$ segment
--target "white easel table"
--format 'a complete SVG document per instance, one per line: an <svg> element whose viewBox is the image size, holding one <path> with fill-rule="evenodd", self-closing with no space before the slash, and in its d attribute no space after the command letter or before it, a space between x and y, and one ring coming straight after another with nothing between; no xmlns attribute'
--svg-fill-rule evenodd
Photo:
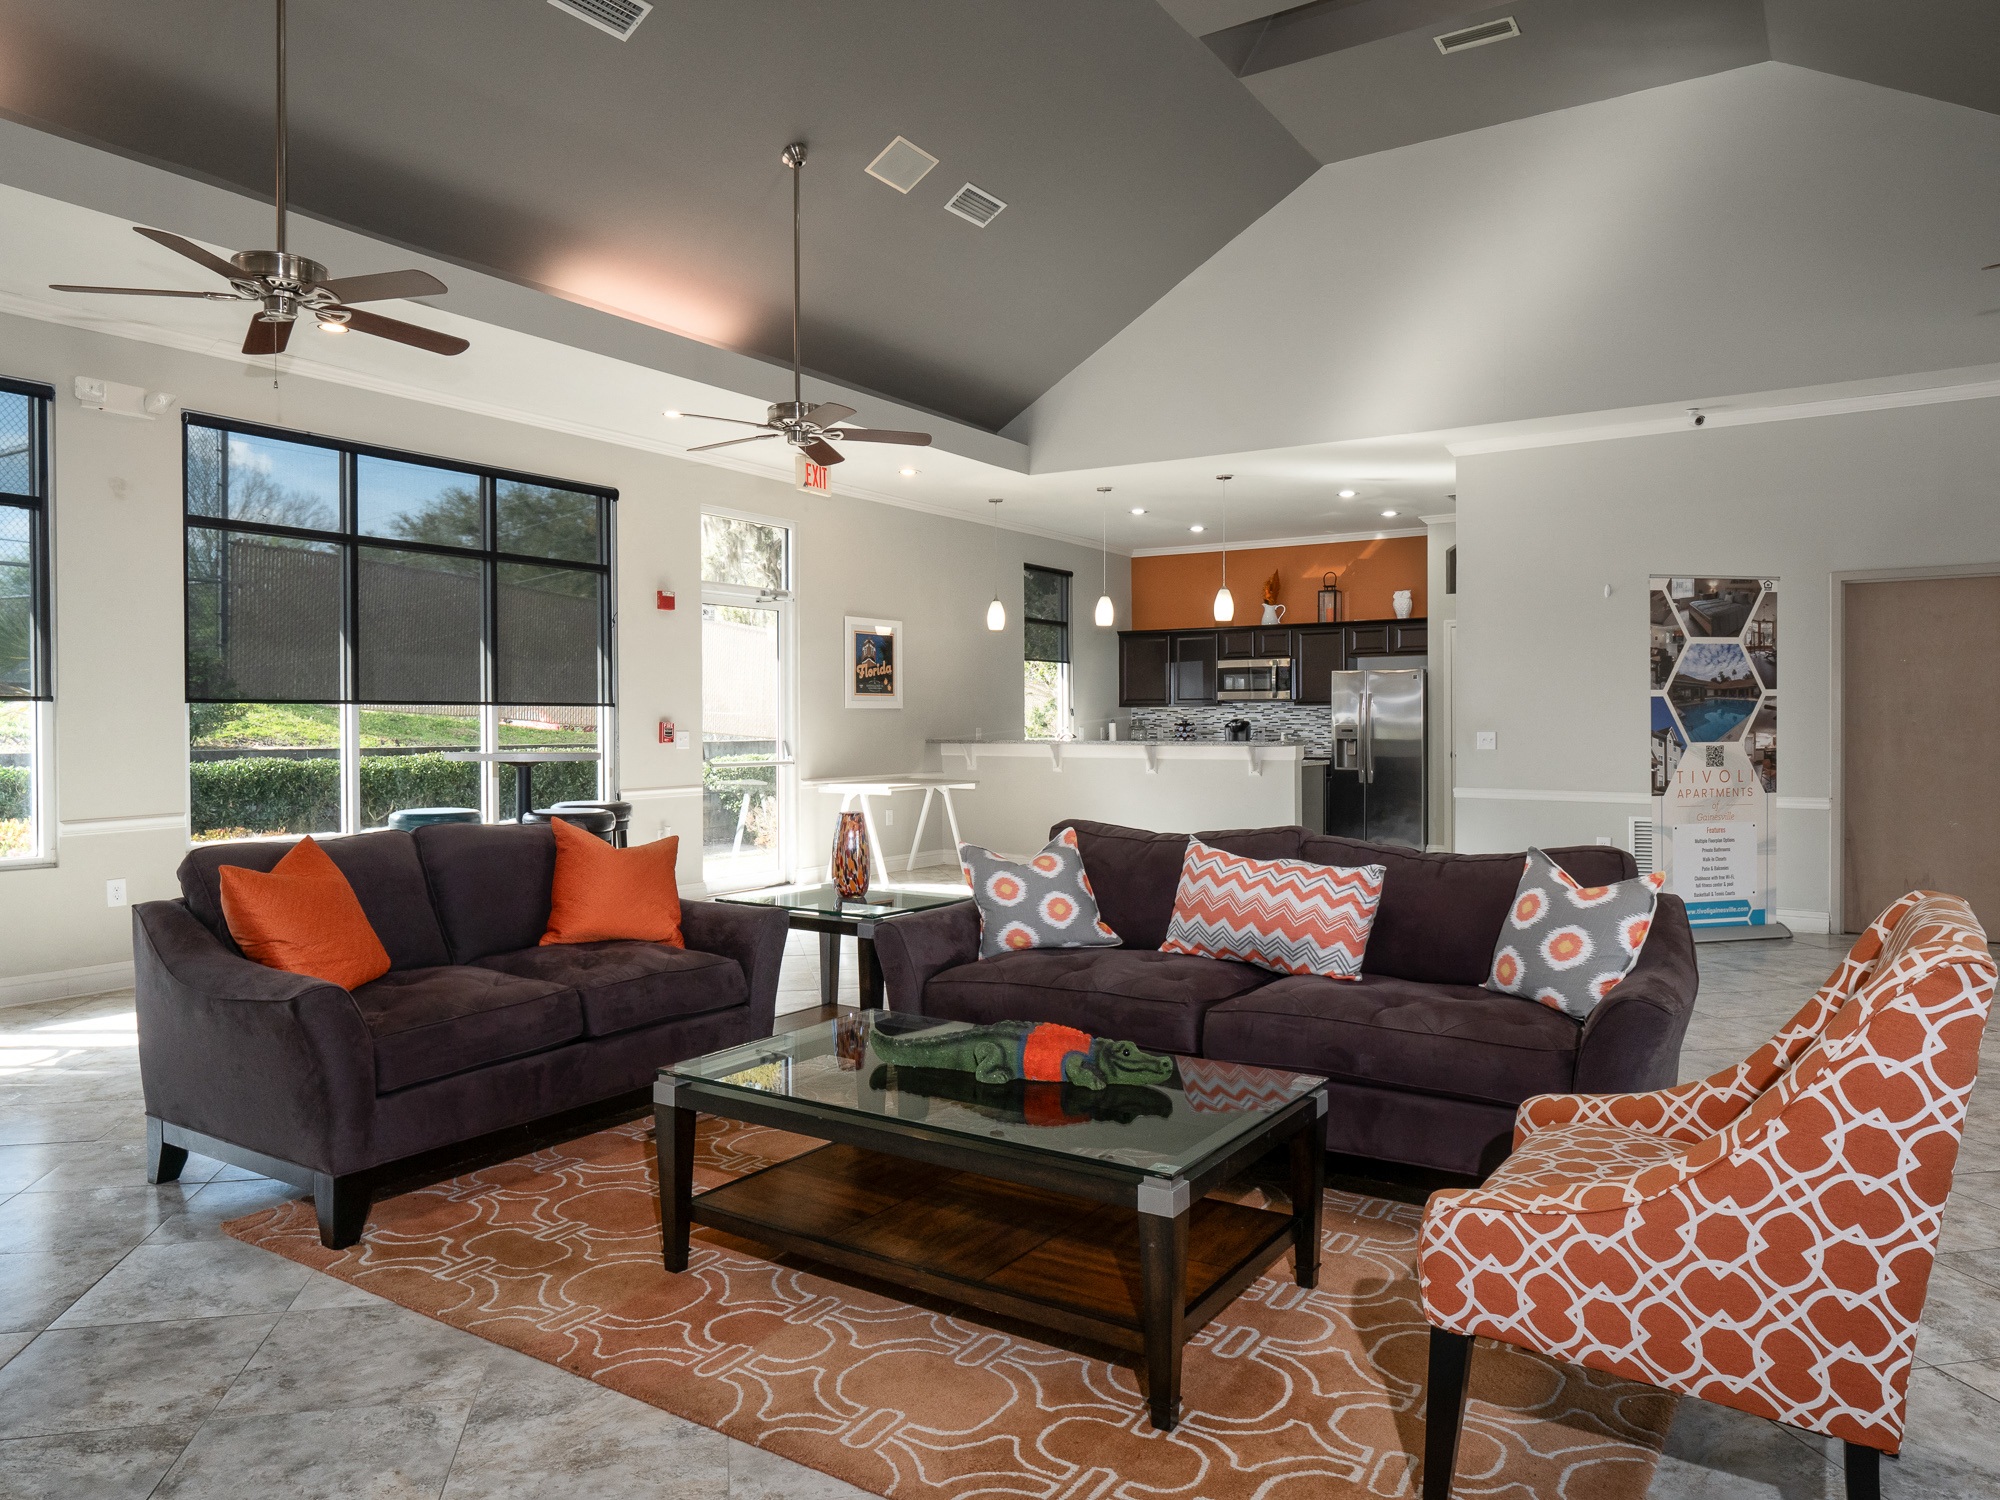
<svg viewBox="0 0 2000 1500"><path fill-rule="evenodd" d="M954 857L961 839L952 797L953 791L975 791L980 783L945 773L908 773L882 777L828 777L803 780L800 785L843 797L841 811L849 811L857 801L868 835L876 879L886 885L889 880L883 843L878 832L870 798L920 790L925 794L905 870L913 867L934 796L940 799L952 833Z"/></svg>

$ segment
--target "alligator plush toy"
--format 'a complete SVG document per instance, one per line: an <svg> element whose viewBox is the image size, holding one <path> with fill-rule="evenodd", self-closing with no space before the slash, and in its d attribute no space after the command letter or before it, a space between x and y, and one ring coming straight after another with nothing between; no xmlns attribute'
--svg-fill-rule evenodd
<svg viewBox="0 0 2000 1500"><path fill-rule="evenodd" d="M870 1077L870 1087L881 1093L894 1087L922 1098L952 1101L1001 1123L1045 1127L1063 1127L1095 1122L1128 1125L1143 1117L1168 1118L1173 1114L1173 1100L1164 1089L1147 1086L1111 1085L1101 1088L1082 1088L1070 1084L1020 1081L996 1085L981 1083L973 1073L903 1066L894 1070L879 1064Z"/></svg>
<svg viewBox="0 0 2000 1500"><path fill-rule="evenodd" d="M1007 1021L964 1029L899 1035L875 1029L870 1041L879 1060L894 1066L968 1072L987 1085L1017 1081L1066 1082L1081 1089L1101 1089L1112 1086L1164 1084L1174 1075L1172 1058L1148 1053L1129 1041L1093 1037L1075 1028L1047 1023Z"/></svg>

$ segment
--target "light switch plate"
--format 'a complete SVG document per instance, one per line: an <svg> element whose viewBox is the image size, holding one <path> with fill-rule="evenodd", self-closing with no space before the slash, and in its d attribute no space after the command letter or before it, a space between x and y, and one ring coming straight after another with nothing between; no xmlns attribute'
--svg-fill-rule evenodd
<svg viewBox="0 0 2000 1500"><path fill-rule="evenodd" d="M1485 730L1476 732L1475 741L1475 748L1479 750L1497 750L1497 731Z"/></svg>

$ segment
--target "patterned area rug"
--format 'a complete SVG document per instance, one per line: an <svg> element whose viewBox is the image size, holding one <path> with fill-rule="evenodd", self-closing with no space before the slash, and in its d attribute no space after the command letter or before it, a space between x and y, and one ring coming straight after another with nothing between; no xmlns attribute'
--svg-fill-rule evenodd
<svg viewBox="0 0 2000 1500"><path fill-rule="evenodd" d="M1186 1353L1182 1423L1169 1435L1152 1431L1134 1371L1053 1335L889 1289L833 1279L806 1264L697 1228L689 1272L672 1276L661 1267L650 1123L642 1120L376 1204L364 1241L338 1253L319 1245L310 1202L289 1204L228 1223L229 1234L332 1274L391 1300L884 1496L947 1500L996 1495L1042 1500L1291 1500L1414 1495L1419 1482L1427 1337L1414 1276L1419 1208L1332 1191L1326 1195L1320 1288L1302 1291L1281 1262L1197 1337ZM1454 1496L1612 1500L1645 1495L1675 1402L1663 1393L1482 1341L1476 1351ZM818 1145L795 1136L704 1119L695 1182L699 1191Z"/></svg>

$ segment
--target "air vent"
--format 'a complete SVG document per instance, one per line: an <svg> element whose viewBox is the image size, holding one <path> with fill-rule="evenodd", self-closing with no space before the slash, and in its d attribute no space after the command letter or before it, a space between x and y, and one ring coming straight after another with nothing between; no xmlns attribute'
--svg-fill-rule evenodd
<svg viewBox="0 0 2000 1500"><path fill-rule="evenodd" d="M938 159L899 135L865 169L867 174L907 195L937 164Z"/></svg>
<svg viewBox="0 0 2000 1500"><path fill-rule="evenodd" d="M1434 41L1440 52L1447 55L1520 36L1521 30L1512 16L1435 36Z"/></svg>
<svg viewBox="0 0 2000 1500"><path fill-rule="evenodd" d="M987 227L1007 205L967 181L945 206L947 211L981 228Z"/></svg>
<svg viewBox="0 0 2000 1500"><path fill-rule="evenodd" d="M1629 847L1640 874L1652 873L1655 868L1655 824L1653 819L1640 817L1628 817Z"/></svg>
<svg viewBox="0 0 2000 1500"><path fill-rule="evenodd" d="M627 40L653 8L649 0L548 0L551 5L622 41Z"/></svg>

